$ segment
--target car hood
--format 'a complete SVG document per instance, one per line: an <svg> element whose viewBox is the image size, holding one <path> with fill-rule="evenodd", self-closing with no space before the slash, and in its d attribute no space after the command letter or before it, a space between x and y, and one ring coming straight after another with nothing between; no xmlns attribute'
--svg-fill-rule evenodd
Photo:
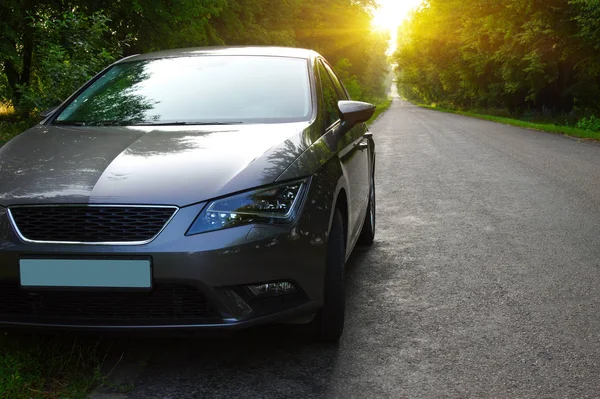
<svg viewBox="0 0 600 399"><path fill-rule="evenodd" d="M76 127L39 125L19 135L0 148L0 205L81 203L189 205L234 192L271 183L300 155L310 146L307 123L187 127L183 126L147 127Z"/></svg>

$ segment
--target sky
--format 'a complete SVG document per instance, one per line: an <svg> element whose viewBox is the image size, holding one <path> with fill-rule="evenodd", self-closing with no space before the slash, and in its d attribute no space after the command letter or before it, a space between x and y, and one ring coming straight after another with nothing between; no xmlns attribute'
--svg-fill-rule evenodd
<svg viewBox="0 0 600 399"><path fill-rule="evenodd" d="M406 18L411 10L415 8L421 4L423 0L377 0L381 7L375 11L374 15L373 26L378 29L389 30L392 36L390 43L390 52L394 51L396 47L398 27Z"/></svg>

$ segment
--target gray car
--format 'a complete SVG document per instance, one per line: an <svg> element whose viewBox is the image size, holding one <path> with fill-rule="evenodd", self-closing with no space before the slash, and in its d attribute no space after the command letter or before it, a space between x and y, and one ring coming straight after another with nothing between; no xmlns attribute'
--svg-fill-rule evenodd
<svg viewBox="0 0 600 399"><path fill-rule="evenodd" d="M233 329L271 322L304 322L319 340L337 341L342 334L344 319L344 265L356 244L372 244L375 232L375 145L365 122L373 116L374 105L353 101L325 59L312 50L271 47L224 47L184 49L131 56L115 63L97 75L41 121L0 148L0 325L85 329Z"/></svg>

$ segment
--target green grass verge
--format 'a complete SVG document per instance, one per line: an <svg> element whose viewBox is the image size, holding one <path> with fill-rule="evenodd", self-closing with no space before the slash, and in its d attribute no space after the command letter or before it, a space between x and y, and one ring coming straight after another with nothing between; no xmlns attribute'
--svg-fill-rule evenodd
<svg viewBox="0 0 600 399"><path fill-rule="evenodd" d="M575 127L553 124L535 123L511 118L501 117L470 112L447 109L419 104L415 104L421 107L442 112L462 115L476 118L524 128L541 131L566 135L580 138L596 140L600 140L600 132L581 129Z"/></svg>
<svg viewBox="0 0 600 399"><path fill-rule="evenodd" d="M102 383L100 368L104 361L103 354L109 353L100 340L84 339L73 336L55 336L47 335L43 336L11 334L5 333L0 336L0 398L23 399L28 398L85 398L91 390Z"/></svg>
<svg viewBox="0 0 600 399"><path fill-rule="evenodd" d="M388 98L384 100L376 103L375 104L377 108L373 116L368 123L369 125L376 121L379 117L382 114L387 111L390 107L392 103L392 98Z"/></svg>

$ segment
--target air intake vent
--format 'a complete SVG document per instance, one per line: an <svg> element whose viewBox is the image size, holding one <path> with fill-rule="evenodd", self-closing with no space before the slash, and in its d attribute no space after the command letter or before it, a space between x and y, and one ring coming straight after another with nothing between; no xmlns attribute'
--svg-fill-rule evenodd
<svg viewBox="0 0 600 399"><path fill-rule="evenodd" d="M139 292L65 291L46 291L32 292L21 289L17 283L0 283L0 317L5 320L29 322L81 324L128 325L145 324L149 325L194 324L219 319L219 315L212 307L202 292L194 287L176 284L157 284L152 290Z"/></svg>

